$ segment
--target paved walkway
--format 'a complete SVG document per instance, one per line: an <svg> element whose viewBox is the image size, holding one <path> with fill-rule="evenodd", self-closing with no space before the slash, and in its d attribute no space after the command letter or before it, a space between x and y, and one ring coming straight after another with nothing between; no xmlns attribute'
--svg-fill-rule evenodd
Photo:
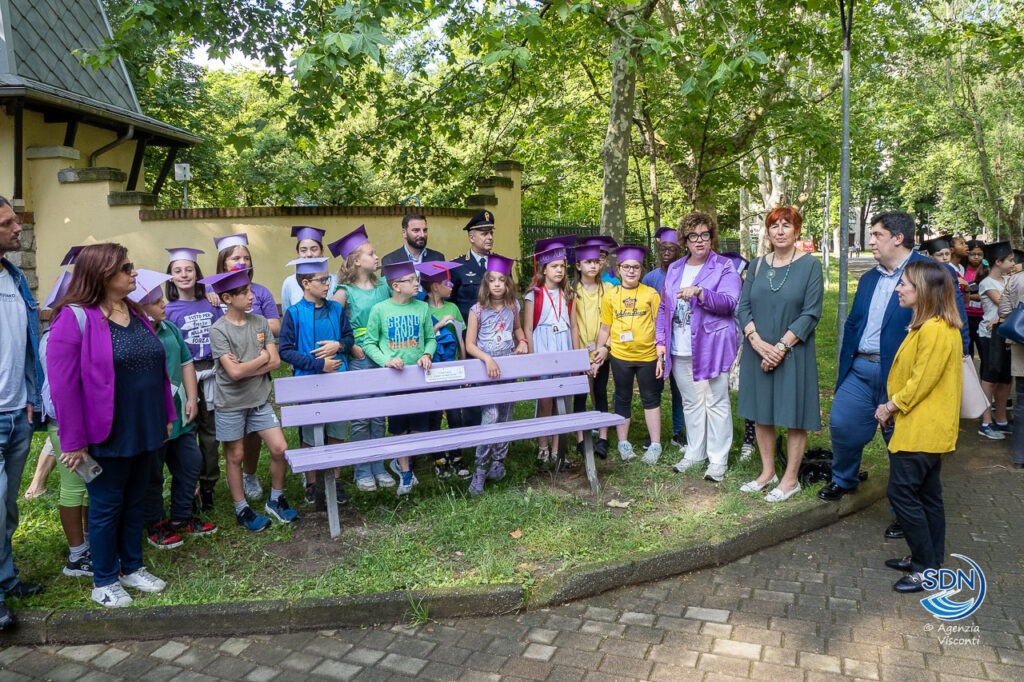
<svg viewBox="0 0 1024 682"><path fill-rule="evenodd" d="M0 680L215 680L513 680L720 680L740 678L810 681L844 677L889 680L1024 679L1024 531L1011 529L1024 508L1024 474L1008 468L1008 442L981 444L977 436L962 434L960 453L947 459L944 479L948 527L948 550L974 558L986 573L989 591L980 610L966 622L977 626L977 644L955 645L940 642L939 622L928 615L915 596L895 595L890 586L899 574L884 567L883 560L906 552L903 541L884 541L881 534L890 517L883 503L844 521L725 566L638 587L626 588L564 607L506 617L476 619L406 627L347 629L258 637L183 639L65 647L12 647L0 652Z"/></svg>

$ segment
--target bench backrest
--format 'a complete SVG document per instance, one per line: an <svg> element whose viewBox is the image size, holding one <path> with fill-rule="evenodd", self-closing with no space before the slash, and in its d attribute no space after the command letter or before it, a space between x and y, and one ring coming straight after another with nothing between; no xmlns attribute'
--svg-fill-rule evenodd
<svg viewBox="0 0 1024 682"><path fill-rule="evenodd" d="M483 384L550 376L561 376L588 371L590 367L588 350L506 356L495 359L501 370L501 378L495 379L488 378L485 364L477 359L435 363L428 374L418 366L407 366L400 371L389 368L382 368L279 378L274 381L276 404L284 404L347 399L464 386L468 384Z"/></svg>

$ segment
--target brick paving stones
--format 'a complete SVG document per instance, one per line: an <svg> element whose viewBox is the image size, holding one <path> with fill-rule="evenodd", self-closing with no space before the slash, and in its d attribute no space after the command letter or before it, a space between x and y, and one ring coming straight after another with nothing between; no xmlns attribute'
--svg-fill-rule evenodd
<svg viewBox="0 0 1024 682"><path fill-rule="evenodd" d="M341 629L273 636L178 638L160 642L121 642L85 646L11 647L0 649L0 681L34 679L71 680L354 680L544 680L548 682L591 680L693 680L764 679L776 682L846 679L875 680L1024 680L1024 580L1024 531L1014 524L1024 503L1024 473L1009 469L1009 442L980 444L976 437L961 433L961 454L947 457L943 474L948 524L946 550L972 557L986 572L989 593L979 612L960 624L978 626L977 644L942 643L940 625L919 605L921 595L896 595L890 587L899 574L884 567L883 560L906 553L906 544L881 538L890 516L884 502L838 523L723 566L645 585L623 588L566 606L504 617L478 618L410 626Z"/></svg>

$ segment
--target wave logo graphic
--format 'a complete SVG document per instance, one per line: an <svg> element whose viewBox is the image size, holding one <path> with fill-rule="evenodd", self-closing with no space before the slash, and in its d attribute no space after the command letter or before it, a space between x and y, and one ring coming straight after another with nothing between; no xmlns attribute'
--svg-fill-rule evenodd
<svg viewBox="0 0 1024 682"><path fill-rule="evenodd" d="M967 572L960 569L925 569L923 584L927 590L941 590L921 600L922 605L936 618L945 621L956 621L967 617L979 609L986 595L986 580L983 572L976 562L965 556L957 554L949 555L960 559L971 566ZM956 601L951 598L960 594L967 589L971 595L966 601Z"/></svg>

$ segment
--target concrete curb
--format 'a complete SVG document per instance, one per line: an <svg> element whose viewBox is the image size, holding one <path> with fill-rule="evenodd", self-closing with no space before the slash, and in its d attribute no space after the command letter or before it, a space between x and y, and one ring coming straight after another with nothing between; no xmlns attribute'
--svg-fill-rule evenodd
<svg viewBox="0 0 1024 682"><path fill-rule="evenodd" d="M643 554L632 560L590 565L552 576L525 591L518 583L283 600L233 602L193 605L116 609L36 610L18 610L16 627L0 635L0 646L103 642L113 640L271 633L413 621L417 612L432 619L508 614L521 609L543 608L593 596L618 587L649 582L704 568L725 564L769 546L835 522L878 501L885 495L886 479L876 477L860 484L857 494L845 497L838 503L822 503L815 499L800 502L797 511L765 517L722 541L693 543L679 548Z"/></svg>

